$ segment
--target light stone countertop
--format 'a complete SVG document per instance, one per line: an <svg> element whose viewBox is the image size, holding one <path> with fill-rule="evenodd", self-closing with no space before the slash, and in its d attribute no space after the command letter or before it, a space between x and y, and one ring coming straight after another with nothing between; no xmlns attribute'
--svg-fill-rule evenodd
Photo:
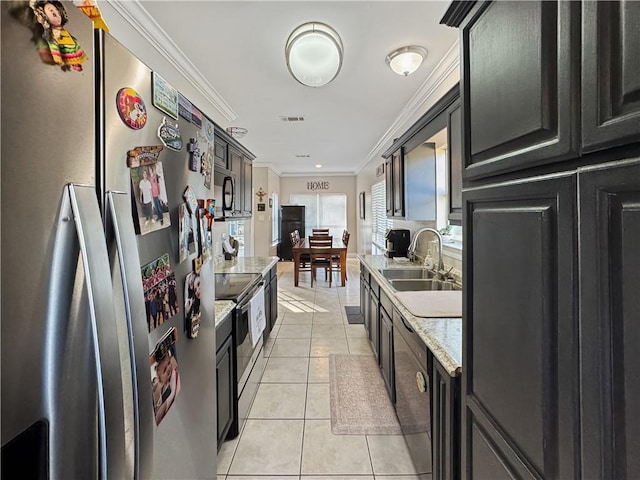
<svg viewBox="0 0 640 480"><path fill-rule="evenodd" d="M403 269L418 268L423 268L421 264L408 262L406 258L402 260L386 257L382 255L358 255L358 259L366 266L380 287L391 300L400 313L409 323L419 335L428 348L443 367L453 377L459 375L462 367L462 318L428 318L415 316L406 309L396 295L396 291L392 289L378 269L397 268Z"/></svg>
<svg viewBox="0 0 640 480"><path fill-rule="evenodd" d="M223 260L215 263L215 267L214 268L216 273L259 273L263 275L277 263L279 259L276 255L271 257L236 257L232 260Z"/></svg>
<svg viewBox="0 0 640 480"><path fill-rule="evenodd" d="M235 303L230 300L215 300L215 326L217 327L222 320L224 320L227 315L232 312L235 307Z"/></svg>

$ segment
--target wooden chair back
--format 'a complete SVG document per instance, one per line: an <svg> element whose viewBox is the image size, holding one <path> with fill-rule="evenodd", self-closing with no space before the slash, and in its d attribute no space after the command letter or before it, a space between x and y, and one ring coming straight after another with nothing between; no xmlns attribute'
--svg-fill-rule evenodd
<svg viewBox="0 0 640 480"><path fill-rule="evenodd" d="M343 233L342 240L345 246L348 246L349 239L350 237L350 233L346 230L344 230Z"/></svg>
<svg viewBox="0 0 640 480"><path fill-rule="evenodd" d="M327 235L315 235L309 236L310 258L311 268L312 272L311 277L311 286L313 286L317 268L325 268L325 277L328 276L329 282L329 286L331 286L332 274L332 265L333 263L331 257L332 237Z"/></svg>
<svg viewBox="0 0 640 480"><path fill-rule="evenodd" d="M329 229L327 228L313 228L312 230L312 234L313 236L322 235L329 235Z"/></svg>

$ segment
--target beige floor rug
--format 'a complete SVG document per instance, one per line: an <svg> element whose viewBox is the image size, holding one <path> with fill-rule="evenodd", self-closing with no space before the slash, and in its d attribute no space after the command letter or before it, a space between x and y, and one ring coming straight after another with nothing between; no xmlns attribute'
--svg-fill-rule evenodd
<svg viewBox="0 0 640 480"><path fill-rule="evenodd" d="M330 375L330 390L331 420L332 434L401 434L401 428L398 422L393 405L389 399L381 372L373 355L330 355L329 359Z"/></svg>

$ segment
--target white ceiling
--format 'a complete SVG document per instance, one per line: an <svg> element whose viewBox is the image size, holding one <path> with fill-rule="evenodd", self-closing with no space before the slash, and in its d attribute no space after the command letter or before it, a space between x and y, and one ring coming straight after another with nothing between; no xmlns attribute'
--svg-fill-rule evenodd
<svg viewBox="0 0 640 480"><path fill-rule="evenodd" d="M230 125L248 128L248 133L240 142L256 155L256 165L269 165L280 175L357 173L370 159L380 155L402 131L396 131L403 117L419 108L427 85L436 83L434 71L445 57L457 56L458 30L438 24L450 2L422 1L416 2L394 1L232 1L146 1L138 3L157 24L158 42L166 35L215 89L209 94L219 99ZM307 21L320 21L331 25L341 36L344 46L344 62L338 77L327 86L313 89L299 84L288 72L284 55L285 42L293 29ZM412 44L424 46L429 56L417 72L406 78L393 73L385 63L385 56L396 48ZM282 122L280 116L305 116L304 122ZM310 155L297 159L296 155Z"/></svg>

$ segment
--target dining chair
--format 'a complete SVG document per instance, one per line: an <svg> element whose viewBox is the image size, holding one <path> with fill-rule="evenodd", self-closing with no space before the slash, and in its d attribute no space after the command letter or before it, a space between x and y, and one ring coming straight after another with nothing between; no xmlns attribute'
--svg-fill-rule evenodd
<svg viewBox="0 0 640 480"><path fill-rule="evenodd" d="M324 268L325 272L325 281L328 277L329 287L331 287L332 275L332 267L333 263L331 257L332 237L327 235L313 235L308 238L310 250L311 284L312 288L316 276L317 268Z"/></svg>
<svg viewBox="0 0 640 480"><path fill-rule="evenodd" d="M337 272L341 272L340 254L333 254L331 258L332 262L332 270ZM342 241L344 246L348 246L350 234L347 230L343 230ZM347 279L347 275L345 270L345 280Z"/></svg>
<svg viewBox="0 0 640 480"><path fill-rule="evenodd" d="M319 235L329 235L329 229L327 228L313 228L312 231L312 235L316 236Z"/></svg>
<svg viewBox="0 0 640 480"><path fill-rule="evenodd" d="M311 271L310 264L310 258L308 254L302 253L300 256L299 267L299 271ZM292 247L298 244L300 241L299 230L295 230L290 233L290 238Z"/></svg>

